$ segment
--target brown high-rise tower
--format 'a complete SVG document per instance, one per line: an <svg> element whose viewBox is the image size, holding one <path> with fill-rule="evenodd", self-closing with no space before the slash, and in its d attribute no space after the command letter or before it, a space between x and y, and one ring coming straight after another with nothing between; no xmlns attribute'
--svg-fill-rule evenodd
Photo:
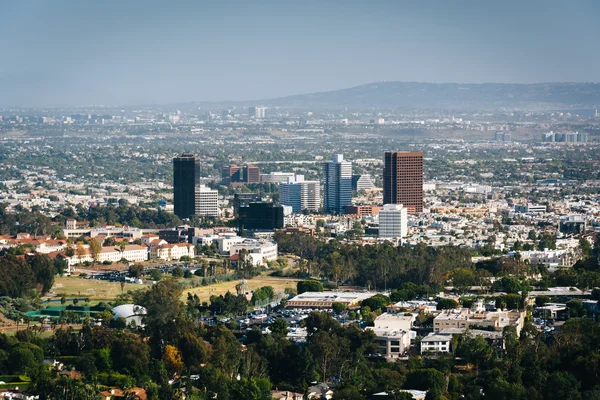
<svg viewBox="0 0 600 400"><path fill-rule="evenodd" d="M383 184L383 204L401 204L407 209L409 213L423 212L423 152L386 152L384 161Z"/></svg>

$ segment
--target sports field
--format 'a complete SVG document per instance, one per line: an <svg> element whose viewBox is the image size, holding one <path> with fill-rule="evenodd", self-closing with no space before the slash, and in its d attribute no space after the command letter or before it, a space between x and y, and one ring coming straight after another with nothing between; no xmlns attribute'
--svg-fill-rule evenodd
<svg viewBox="0 0 600 400"><path fill-rule="evenodd" d="M104 281L93 279L85 279L77 277L56 277L54 285L46 297L60 297L63 295L70 296L74 295L87 298L91 300L113 300L117 295L121 294L121 283ZM123 290L125 293L129 290L136 290L146 288L148 285L135 284L125 283Z"/></svg>
<svg viewBox="0 0 600 400"><path fill-rule="evenodd" d="M281 292L286 288L291 288L296 289L297 283L302 279L290 278L283 278L267 276L258 276L246 281L246 286L245 291L251 291L264 286L272 286L276 292ZM188 292L198 295L201 301L208 301L211 295L221 295L229 291L234 294L236 293L235 286L239 283L238 279L233 281L225 282L195 288L184 291L182 300L186 300Z"/></svg>

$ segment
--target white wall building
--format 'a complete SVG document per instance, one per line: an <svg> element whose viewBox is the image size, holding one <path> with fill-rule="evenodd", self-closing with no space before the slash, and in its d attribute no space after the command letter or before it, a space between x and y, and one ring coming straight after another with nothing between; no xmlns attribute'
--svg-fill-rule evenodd
<svg viewBox="0 0 600 400"><path fill-rule="evenodd" d="M167 244L156 246L150 247L150 259L173 260L177 261L181 259L182 256L187 256L194 259L194 246L190 244L184 243L180 243L176 244Z"/></svg>
<svg viewBox="0 0 600 400"><path fill-rule="evenodd" d="M437 353L449 353L450 351L452 337L450 336L432 333L425 337L421 341L421 354L430 352Z"/></svg>
<svg viewBox="0 0 600 400"><path fill-rule="evenodd" d="M245 239L234 234L230 234L232 235L227 235L219 238L216 242L217 242L219 252L223 254L229 254L231 249L231 246L235 244L243 242Z"/></svg>
<svg viewBox="0 0 600 400"><path fill-rule="evenodd" d="M268 174L261 174L260 177L261 182L266 183L287 183L289 178L294 178L295 173L291 172L272 172Z"/></svg>
<svg viewBox="0 0 600 400"><path fill-rule="evenodd" d="M374 184L370 175L361 175L356 181L355 186L356 184L356 191L363 191L370 190L375 188L375 184Z"/></svg>
<svg viewBox="0 0 600 400"><path fill-rule="evenodd" d="M290 215L284 216L284 227L296 227L315 226L315 220L312 215L296 214L292 214Z"/></svg>
<svg viewBox="0 0 600 400"><path fill-rule="evenodd" d="M245 239L246 240L231 245L230 250L230 255L239 254L241 250L246 250L254 266L265 265L267 261L273 261L277 259L278 255L278 248L277 243L267 240Z"/></svg>
<svg viewBox="0 0 600 400"><path fill-rule="evenodd" d="M218 196L218 191L209 188L204 185L198 185L195 190L195 214L199 216L219 217Z"/></svg>
<svg viewBox="0 0 600 400"><path fill-rule="evenodd" d="M408 222L407 209L400 204L385 204L379 213L379 237L384 238L403 238L407 236L408 231L407 220Z"/></svg>
<svg viewBox="0 0 600 400"><path fill-rule="evenodd" d="M293 178L289 178L287 182L280 184L280 197L279 201L283 205L292 207L292 212L297 213L303 210L314 211L319 211L321 203L320 182L318 181L305 181L303 175L297 175Z"/></svg>
<svg viewBox="0 0 600 400"><path fill-rule="evenodd" d="M366 328L371 330L375 333L378 346L378 352L387 358L392 359L403 356L409 350L410 344L410 330L412 326L413 317L395 314L384 313L375 319L373 327Z"/></svg>
<svg viewBox="0 0 600 400"><path fill-rule="evenodd" d="M546 249L542 251L525 251L519 252L522 261L526 261L533 265L544 265L552 272L561 267L572 267L581 257L580 255L571 249L559 250L550 250ZM515 251L508 254L513 257L516 255Z"/></svg>
<svg viewBox="0 0 600 400"><path fill-rule="evenodd" d="M122 252L120 247L116 246L105 246L101 248L96 261L98 263L102 263L106 261L114 262L118 262L122 259L126 259L130 262L140 262L148 260L148 247L144 245L126 245ZM66 259L69 266L78 263L93 262L94 260L89 250L89 246L85 245L86 254L78 255L76 250L72 257L67 257Z"/></svg>

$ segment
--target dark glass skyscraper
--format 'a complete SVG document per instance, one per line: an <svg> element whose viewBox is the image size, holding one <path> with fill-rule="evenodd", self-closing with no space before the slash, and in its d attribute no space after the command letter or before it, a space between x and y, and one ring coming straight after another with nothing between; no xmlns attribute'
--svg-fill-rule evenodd
<svg viewBox="0 0 600 400"><path fill-rule="evenodd" d="M174 204L174 212L180 219L190 218L195 214L195 188L200 182L200 170L199 159L196 155L183 153L181 156L173 158L173 182Z"/></svg>

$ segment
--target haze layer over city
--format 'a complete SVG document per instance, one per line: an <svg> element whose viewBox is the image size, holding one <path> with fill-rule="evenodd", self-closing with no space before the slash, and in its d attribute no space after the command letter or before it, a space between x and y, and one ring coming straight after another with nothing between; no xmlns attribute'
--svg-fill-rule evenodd
<svg viewBox="0 0 600 400"><path fill-rule="evenodd" d="M0 128L0 397L7 399L280 399L295 400L318 399L599 399L600 229L600 4L593 2L370 1L76 2L10 1L1 3Z"/></svg>

